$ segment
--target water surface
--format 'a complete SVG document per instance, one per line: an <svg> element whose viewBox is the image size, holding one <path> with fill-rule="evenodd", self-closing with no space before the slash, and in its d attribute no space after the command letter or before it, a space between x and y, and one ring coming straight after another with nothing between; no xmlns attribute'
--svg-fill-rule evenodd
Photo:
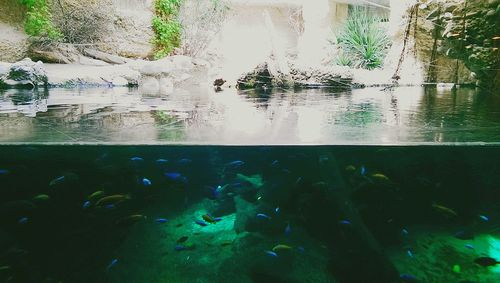
<svg viewBox="0 0 500 283"><path fill-rule="evenodd" d="M219 93L204 90L194 91L178 91L170 95L154 96L141 94L135 89L120 88L108 89L52 89L44 91L9 90L0 92L0 143L30 142L57 143L105 143L160 144L173 143L196 144L405 144L475 142L482 143L497 143L500 139L500 96L484 95L473 89L460 89L456 90L416 87L402 87L389 91L382 91L378 87L342 92L325 89L314 89L295 91L275 90L271 92L238 92L229 89Z"/></svg>

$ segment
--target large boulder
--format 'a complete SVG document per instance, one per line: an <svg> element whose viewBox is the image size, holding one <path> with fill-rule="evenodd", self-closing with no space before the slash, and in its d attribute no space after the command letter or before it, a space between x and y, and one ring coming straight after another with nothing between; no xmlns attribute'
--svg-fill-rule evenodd
<svg viewBox="0 0 500 283"><path fill-rule="evenodd" d="M28 84L33 85L43 85L47 84L48 78L42 62L41 61L33 62L30 58L26 58L18 62L14 63L10 66L9 73L5 82L9 84L11 83L14 85L24 85Z"/></svg>

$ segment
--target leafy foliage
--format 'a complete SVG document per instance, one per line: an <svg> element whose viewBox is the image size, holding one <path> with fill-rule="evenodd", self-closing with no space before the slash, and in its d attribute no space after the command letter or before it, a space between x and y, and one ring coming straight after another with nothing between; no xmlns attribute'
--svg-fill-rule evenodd
<svg viewBox="0 0 500 283"><path fill-rule="evenodd" d="M346 58L339 58L343 64L350 62L349 66L369 69L373 69L381 66L385 56L390 40L385 31L380 24L381 20L375 16L369 15L365 8L355 7L349 11L351 12L343 28L337 36L337 41L341 48Z"/></svg>
<svg viewBox="0 0 500 283"><path fill-rule="evenodd" d="M27 8L27 16L25 24L25 32L29 35L33 36L46 37L50 39L55 40L61 38L62 36L61 32L56 28L52 22L52 15L48 6L46 0L20 0L21 4L25 5Z"/></svg>
<svg viewBox="0 0 500 283"><path fill-rule="evenodd" d="M182 29L180 24L177 18L182 0L156 0L155 5L155 15L152 22L154 32L156 33L153 41L156 47L155 60L166 56L172 52L175 48L180 46L181 31Z"/></svg>

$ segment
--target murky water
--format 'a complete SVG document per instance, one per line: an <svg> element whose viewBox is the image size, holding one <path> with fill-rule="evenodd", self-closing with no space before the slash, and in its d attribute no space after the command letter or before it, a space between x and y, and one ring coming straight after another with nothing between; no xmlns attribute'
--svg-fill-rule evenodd
<svg viewBox="0 0 500 283"><path fill-rule="evenodd" d="M0 92L0 142L45 142L128 143L253 144L402 144L414 143L498 142L500 138L500 96L484 95L472 89L460 89L456 91L434 88L408 87L385 91L375 88L362 89L341 93L324 89L304 90L299 92L277 91L271 93L237 92L229 90L219 93L208 92L204 90L197 92L177 92L169 96L153 97L139 94L136 89L53 89L47 92L37 92L13 90Z"/></svg>
<svg viewBox="0 0 500 283"><path fill-rule="evenodd" d="M500 146L282 146L63 146L33 145L29 146L1 146L0 151L0 182L1 186L0 217L0 282L418 282L399 279L400 275L413 276L421 282L494 282L500 271L497 267L484 267L474 262L480 257L499 257L500 225Z"/></svg>

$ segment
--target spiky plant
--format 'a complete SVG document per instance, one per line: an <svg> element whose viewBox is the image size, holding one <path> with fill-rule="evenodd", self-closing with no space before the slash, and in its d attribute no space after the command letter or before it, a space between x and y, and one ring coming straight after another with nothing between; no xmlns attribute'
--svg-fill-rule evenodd
<svg viewBox="0 0 500 283"><path fill-rule="evenodd" d="M385 30L381 25L381 19L369 14L367 9L359 7L350 8L350 13L343 27L337 35L337 42L340 46L344 55L350 59L351 66L360 68L373 69L381 66L387 51L390 41Z"/></svg>

